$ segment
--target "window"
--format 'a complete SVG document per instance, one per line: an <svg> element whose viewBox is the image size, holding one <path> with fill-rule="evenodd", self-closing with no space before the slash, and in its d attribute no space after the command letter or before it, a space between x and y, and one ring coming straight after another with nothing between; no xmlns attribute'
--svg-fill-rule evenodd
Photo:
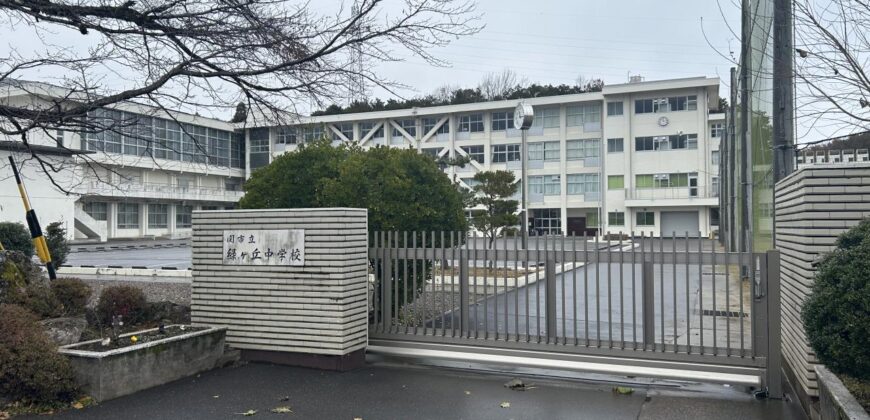
<svg viewBox="0 0 870 420"><path fill-rule="evenodd" d="M466 115L460 116L459 123L459 132L484 132L483 114L470 114Z"/></svg>
<svg viewBox="0 0 870 420"><path fill-rule="evenodd" d="M624 175L608 175L608 190L620 190L624 188Z"/></svg>
<svg viewBox="0 0 870 420"><path fill-rule="evenodd" d="M711 156L713 165L719 165L720 163L720 152L717 150L713 150Z"/></svg>
<svg viewBox="0 0 870 420"><path fill-rule="evenodd" d="M492 120L491 125L491 131L504 131L510 128L513 128L513 120L514 116L513 112L493 112L491 115Z"/></svg>
<svg viewBox="0 0 870 420"><path fill-rule="evenodd" d="M716 138L722 137L724 133L724 127L722 123L713 123L711 127L711 137Z"/></svg>
<svg viewBox="0 0 870 420"><path fill-rule="evenodd" d="M586 222L586 226L592 228L597 228L599 225L599 220L598 213L596 212L587 212L585 215Z"/></svg>
<svg viewBox="0 0 870 420"><path fill-rule="evenodd" d="M716 226L718 227L720 223L720 212L718 207L713 207L715 208L710 208L710 222L711 226Z"/></svg>
<svg viewBox="0 0 870 420"><path fill-rule="evenodd" d="M64 130L60 129L56 130L55 140L58 147L64 147Z"/></svg>
<svg viewBox="0 0 870 420"><path fill-rule="evenodd" d="M168 204L148 204L148 228L168 228Z"/></svg>
<svg viewBox="0 0 870 420"><path fill-rule="evenodd" d="M139 229L139 205L135 203L119 203L117 211L117 228L122 229Z"/></svg>
<svg viewBox="0 0 870 420"><path fill-rule="evenodd" d="M176 205L176 228L190 228L192 224L192 206L186 205Z"/></svg>
<svg viewBox="0 0 870 420"><path fill-rule="evenodd" d="M319 125L314 126L302 127L301 131L302 135L302 140L306 143L314 142L323 138L324 136L323 130L323 126Z"/></svg>
<svg viewBox="0 0 870 420"><path fill-rule="evenodd" d="M595 193L599 192L599 174L568 174L566 180L567 194L572 195L591 193Z"/></svg>
<svg viewBox="0 0 870 420"><path fill-rule="evenodd" d="M416 121L412 119L407 119L405 120L399 120L395 122L412 137L416 137ZM400 138L404 137L401 133L397 128L393 127L392 132L392 138Z"/></svg>
<svg viewBox="0 0 870 420"><path fill-rule="evenodd" d="M100 221L106 221L107 219L108 208L107 203L103 202L87 202L83 204L83 210L95 220Z"/></svg>
<svg viewBox="0 0 870 420"><path fill-rule="evenodd" d="M688 187L689 174L685 173L672 173L668 174L650 174L636 175L636 188L642 189L645 188L665 188Z"/></svg>
<svg viewBox="0 0 870 420"><path fill-rule="evenodd" d="M250 133L250 149L251 153L258 153L269 152L269 134L267 128L258 128L256 129L252 129Z"/></svg>
<svg viewBox="0 0 870 420"><path fill-rule="evenodd" d="M242 191L243 180L240 178L225 178L224 185L225 190L230 191Z"/></svg>
<svg viewBox="0 0 870 420"><path fill-rule="evenodd" d="M625 217L624 212L608 212L608 225L613 226L624 226L625 222Z"/></svg>
<svg viewBox="0 0 870 420"><path fill-rule="evenodd" d="M719 182L719 178L717 177L712 177L711 182L711 188L712 196L714 197L718 197L719 195L719 188L720 190Z"/></svg>
<svg viewBox="0 0 870 420"><path fill-rule="evenodd" d="M601 111L599 104L595 103L596 104L572 105L566 107L566 124L568 127L579 126L583 126L588 123L600 123L601 119L600 113Z"/></svg>
<svg viewBox="0 0 870 420"><path fill-rule="evenodd" d="M541 176L532 176L528 177L529 187L529 193L548 195L560 195L561 193L560 175L545 175Z"/></svg>
<svg viewBox="0 0 870 420"><path fill-rule="evenodd" d="M647 99L640 99L635 101L635 113L638 114L676 111L697 110L697 95L691 95L689 96L682 96Z"/></svg>
<svg viewBox="0 0 870 420"><path fill-rule="evenodd" d="M619 116L623 115L623 102L607 102L607 116Z"/></svg>
<svg viewBox="0 0 870 420"><path fill-rule="evenodd" d="M245 164L245 137L243 131L240 130L233 133L230 142L230 166L236 168L243 168Z"/></svg>
<svg viewBox="0 0 870 420"><path fill-rule="evenodd" d="M462 146L461 149L467 153L469 158L481 164L485 163L485 159L484 146L482 145L476 145L472 146Z"/></svg>
<svg viewBox="0 0 870 420"><path fill-rule="evenodd" d="M533 223L532 227L542 234L561 234L561 214L560 209L533 209L532 212Z"/></svg>
<svg viewBox="0 0 870 420"><path fill-rule="evenodd" d="M558 161L560 153L559 149L560 145L558 141L552 142L540 142L528 144L528 151L529 155L527 159L532 160Z"/></svg>
<svg viewBox="0 0 870 420"><path fill-rule="evenodd" d="M521 144L508 144L506 145L496 145L492 146L493 151L492 158L492 163L499 163L517 161L521 160Z"/></svg>
<svg viewBox="0 0 870 420"><path fill-rule="evenodd" d="M422 118L423 131L424 135L429 133L435 126L440 120L440 118ZM434 134L444 134L449 133L449 122L445 121L437 130Z"/></svg>
<svg viewBox="0 0 870 420"><path fill-rule="evenodd" d="M469 177L465 178L461 178L461 181L466 184L469 188L473 189L475 186L480 184L480 182L472 177Z"/></svg>
<svg viewBox="0 0 870 420"><path fill-rule="evenodd" d="M655 226L655 213L647 211L638 211L636 214L636 226Z"/></svg>
<svg viewBox="0 0 870 420"><path fill-rule="evenodd" d="M557 106L556 108L547 108L541 109L535 117L533 124L536 125L535 122L540 121L540 125L544 128L556 128L560 127L560 110Z"/></svg>
<svg viewBox="0 0 870 420"><path fill-rule="evenodd" d="M623 142L623 138L612 138L607 140L608 153L618 153L623 152L624 148Z"/></svg>
<svg viewBox="0 0 870 420"><path fill-rule="evenodd" d="M354 141L353 130L353 123L337 123L332 125L339 132L349 141ZM331 135L333 141L345 141L335 131L330 129Z"/></svg>
<svg viewBox="0 0 870 420"><path fill-rule="evenodd" d="M359 123L360 131L362 137L366 137L374 128L377 124L374 122L368 121L370 122L363 122ZM375 131L370 138L383 138L384 134L383 125L379 125L381 126Z"/></svg>
<svg viewBox="0 0 870 420"><path fill-rule="evenodd" d="M179 160L181 148L181 129L177 122L160 119L154 119L154 135L153 152L155 158L175 160Z"/></svg>
<svg viewBox="0 0 870 420"><path fill-rule="evenodd" d="M684 134L682 135L658 136L650 136L636 137L636 142L635 151L662 151L688 149L697 149L697 134Z"/></svg>
<svg viewBox="0 0 870 420"><path fill-rule="evenodd" d="M588 139L586 140L568 140L566 143L566 160L575 160L589 158L599 157L599 139Z"/></svg>

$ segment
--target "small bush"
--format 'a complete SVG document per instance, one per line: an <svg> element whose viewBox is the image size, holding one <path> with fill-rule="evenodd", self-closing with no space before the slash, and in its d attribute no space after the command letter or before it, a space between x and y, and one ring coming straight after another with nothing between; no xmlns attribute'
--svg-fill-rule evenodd
<svg viewBox="0 0 870 420"><path fill-rule="evenodd" d="M73 371L68 360L57 352L57 347L45 333L39 324L35 315L20 306L14 305L0 304L0 392L17 401L43 404L57 402L69 402L75 396L76 388Z"/></svg>
<svg viewBox="0 0 870 420"><path fill-rule="evenodd" d="M84 313L92 292L91 288L80 279L72 278L60 278L51 282L51 289L53 293L62 306L65 315L79 315Z"/></svg>
<svg viewBox="0 0 870 420"><path fill-rule="evenodd" d="M100 295L96 308L99 319L106 326L111 325L112 315L121 315L124 323L129 325L141 321L145 318L147 306L146 300L143 292L136 287L123 285L125 286L114 286L105 288Z"/></svg>
<svg viewBox="0 0 870 420"><path fill-rule="evenodd" d="M41 318L50 318L59 317L64 314L62 303L57 298L54 294L51 288L38 284L30 284L25 289L24 294L13 300L10 303L21 305Z"/></svg>
<svg viewBox="0 0 870 420"><path fill-rule="evenodd" d="M67 231L63 226L62 222L53 222L46 226L44 234L51 258L54 267L59 267L66 263L67 258L70 251L70 247L67 240Z"/></svg>
<svg viewBox="0 0 870 420"><path fill-rule="evenodd" d="M818 358L835 373L844 374L863 380L870 380L870 218L838 238L838 248L824 257L820 264L811 293L803 308L802 316L808 339Z"/></svg>
<svg viewBox="0 0 870 420"><path fill-rule="evenodd" d="M11 222L0 222L0 244L2 244L5 250L23 252L29 259L33 254L33 246L31 237L28 228L21 223Z"/></svg>

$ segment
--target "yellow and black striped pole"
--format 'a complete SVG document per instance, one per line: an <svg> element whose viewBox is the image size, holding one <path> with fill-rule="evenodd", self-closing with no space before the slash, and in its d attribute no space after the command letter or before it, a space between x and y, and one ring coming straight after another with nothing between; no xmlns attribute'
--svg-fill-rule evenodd
<svg viewBox="0 0 870 420"><path fill-rule="evenodd" d="M51 260L51 256L44 236L37 218L35 211L31 208L28 196L14 160L12 156L9 156L9 161L12 168L25 209L26 213L26 220L29 228L36 253L42 262L46 264L49 277L52 280L56 279L56 274Z"/></svg>

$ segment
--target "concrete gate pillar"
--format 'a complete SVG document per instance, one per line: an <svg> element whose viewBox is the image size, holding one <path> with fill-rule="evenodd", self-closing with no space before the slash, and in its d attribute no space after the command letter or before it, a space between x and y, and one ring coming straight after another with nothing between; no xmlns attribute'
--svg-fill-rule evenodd
<svg viewBox="0 0 870 420"><path fill-rule="evenodd" d="M336 370L352 369L363 364L368 337L368 266L367 209L328 208L324 209L282 209L194 211L192 217L193 243L192 324L227 327L226 344L241 350L243 360L260 361Z"/></svg>

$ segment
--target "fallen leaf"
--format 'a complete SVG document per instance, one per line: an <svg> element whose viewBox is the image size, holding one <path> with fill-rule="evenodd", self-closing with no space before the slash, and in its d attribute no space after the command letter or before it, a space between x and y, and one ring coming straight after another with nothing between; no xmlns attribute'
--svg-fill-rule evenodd
<svg viewBox="0 0 870 420"><path fill-rule="evenodd" d="M363 418L361 417L354 417L354 419L352 420L363 420Z"/></svg>
<svg viewBox="0 0 870 420"><path fill-rule="evenodd" d="M292 411L289 406L280 406L282 407L277 407L270 410L273 413L279 413L277 414L286 413L292 413Z"/></svg>
<svg viewBox="0 0 870 420"><path fill-rule="evenodd" d="M255 416L253 415L257 414L257 410L250 409L245 412L241 413L237 413L235 414L246 416Z"/></svg>
<svg viewBox="0 0 870 420"><path fill-rule="evenodd" d="M6 420L10 418L11 416L8 412L4 411L0 411L0 420Z"/></svg>
<svg viewBox="0 0 870 420"><path fill-rule="evenodd" d="M618 393L616 394L628 395L632 394L634 392L633 388L629 387L626 387L618 386L613 388L613 392Z"/></svg>
<svg viewBox="0 0 870 420"><path fill-rule="evenodd" d="M471 395L471 391L466 390L465 392L464 390L465 395Z"/></svg>
<svg viewBox="0 0 870 420"><path fill-rule="evenodd" d="M220 395L213 395L213 398L216 399L220 397Z"/></svg>
<svg viewBox="0 0 870 420"><path fill-rule="evenodd" d="M510 402L504 401L500 403L500 407L503 408L510 408Z"/></svg>
<svg viewBox="0 0 870 420"><path fill-rule="evenodd" d="M84 408L84 404L81 404L83 403L77 401L72 404L72 407L76 409L82 409Z"/></svg>

